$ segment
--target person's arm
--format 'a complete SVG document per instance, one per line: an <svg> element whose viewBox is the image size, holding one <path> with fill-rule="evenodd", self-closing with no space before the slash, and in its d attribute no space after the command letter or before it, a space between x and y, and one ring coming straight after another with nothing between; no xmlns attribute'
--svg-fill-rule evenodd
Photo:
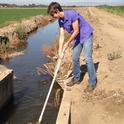
<svg viewBox="0 0 124 124"><path fill-rule="evenodd" d="M64 40L64 31L63 27L60 27L60 31L59 44L59 48L58 53L60 57L62 52Z"/></svg>
<svg viewBox="0 0 124 124"><path fill-rule="evenodd" d="M72 26L74 31L66 43L65 42L64 48L67 49L67 48L72 41L73 41L78 34L79 32L79 27L78 20L75 20L72 24Z"/></svg>

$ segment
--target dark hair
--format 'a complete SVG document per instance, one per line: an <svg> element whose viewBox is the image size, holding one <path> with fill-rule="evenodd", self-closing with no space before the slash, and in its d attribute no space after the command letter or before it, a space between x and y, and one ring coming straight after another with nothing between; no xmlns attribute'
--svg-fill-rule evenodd
<svg viewBox="0 0 124 124"><path fill-rule="evenodd" d="M55 12L56 14L59 9L60 13L62 10L63 12L63 10L60 4L56 2L51 2L48 7L47 13L51 15L52 17Z"/></svg>

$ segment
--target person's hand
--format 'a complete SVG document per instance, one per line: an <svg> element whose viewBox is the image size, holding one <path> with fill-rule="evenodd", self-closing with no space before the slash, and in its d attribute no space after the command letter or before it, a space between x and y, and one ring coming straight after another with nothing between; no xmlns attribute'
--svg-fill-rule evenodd
<svg viewBox="0 0 124 124"><path fill-rule="evenodd" d="M61 52L60 50L58 54L58 59L63 59L65 51L65 48L63 48Z"/></svg>
<svg viewBox="0 0 124 124"><path fill-rule="evenodd" d="M69 43L67 41L64 45L62 50L60 51L59 51L58 55L58 59L63 59L65 51L69 46Z"/></svg>
<svg viewBox="0 0 124 124"><path fill-rule="evenodd" d="M60 53L59 51L58 58L59 59L63 59L64 55L63 51L62 50Z"/></svg>
<svg viewBox="0 0 124 124"><path fill-rule="evenodd" d="M63 51L64 53L65 51L69 46L69 42L67 42L64 44Z"/></svg>

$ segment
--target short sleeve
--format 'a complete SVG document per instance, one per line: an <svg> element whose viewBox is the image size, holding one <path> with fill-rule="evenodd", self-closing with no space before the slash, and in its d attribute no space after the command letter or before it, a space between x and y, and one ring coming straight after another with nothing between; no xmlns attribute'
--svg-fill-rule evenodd
<svg viewBox="0 0 124 124"><path fill-rule="evenodd" d="M63 21L62 23L61 19L58 20L59 27L63 27Z"/></svg>
<svg viewBox="0 0 124 124"><path fill-rule="evenodd" d="M78 21L79 15L76 11L72 10L70 17L71 15L71 23L75 22L77 19Z"/></svg>

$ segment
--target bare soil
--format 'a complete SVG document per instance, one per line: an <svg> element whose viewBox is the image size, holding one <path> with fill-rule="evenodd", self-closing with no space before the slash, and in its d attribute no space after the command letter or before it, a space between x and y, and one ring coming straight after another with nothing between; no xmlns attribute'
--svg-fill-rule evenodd
<svg viewBox="0 0 124 124"><path fill-rule="evenodd" d="M87 84L88 77L87 72L85 75L83 80L80 85L75 85L72 89L71 94L72 98L71 117L71 123L74 124L124 124L124 71L124 57L123 59L124 53L124 18L116 15L113 15L109 13L99 9L95 8L91 7L93 8L78 8L77 11L79 11L92 26L94 29L94 43L93 56L95 65L97 72L98 84L94 92L90 94L86 94L82 91L86 88ZM109 60L107 55L112 53L114 52L120 55L119 59L115 56L113 60ZM81 65L84 66L84 61L81 61Z"/></svg>

